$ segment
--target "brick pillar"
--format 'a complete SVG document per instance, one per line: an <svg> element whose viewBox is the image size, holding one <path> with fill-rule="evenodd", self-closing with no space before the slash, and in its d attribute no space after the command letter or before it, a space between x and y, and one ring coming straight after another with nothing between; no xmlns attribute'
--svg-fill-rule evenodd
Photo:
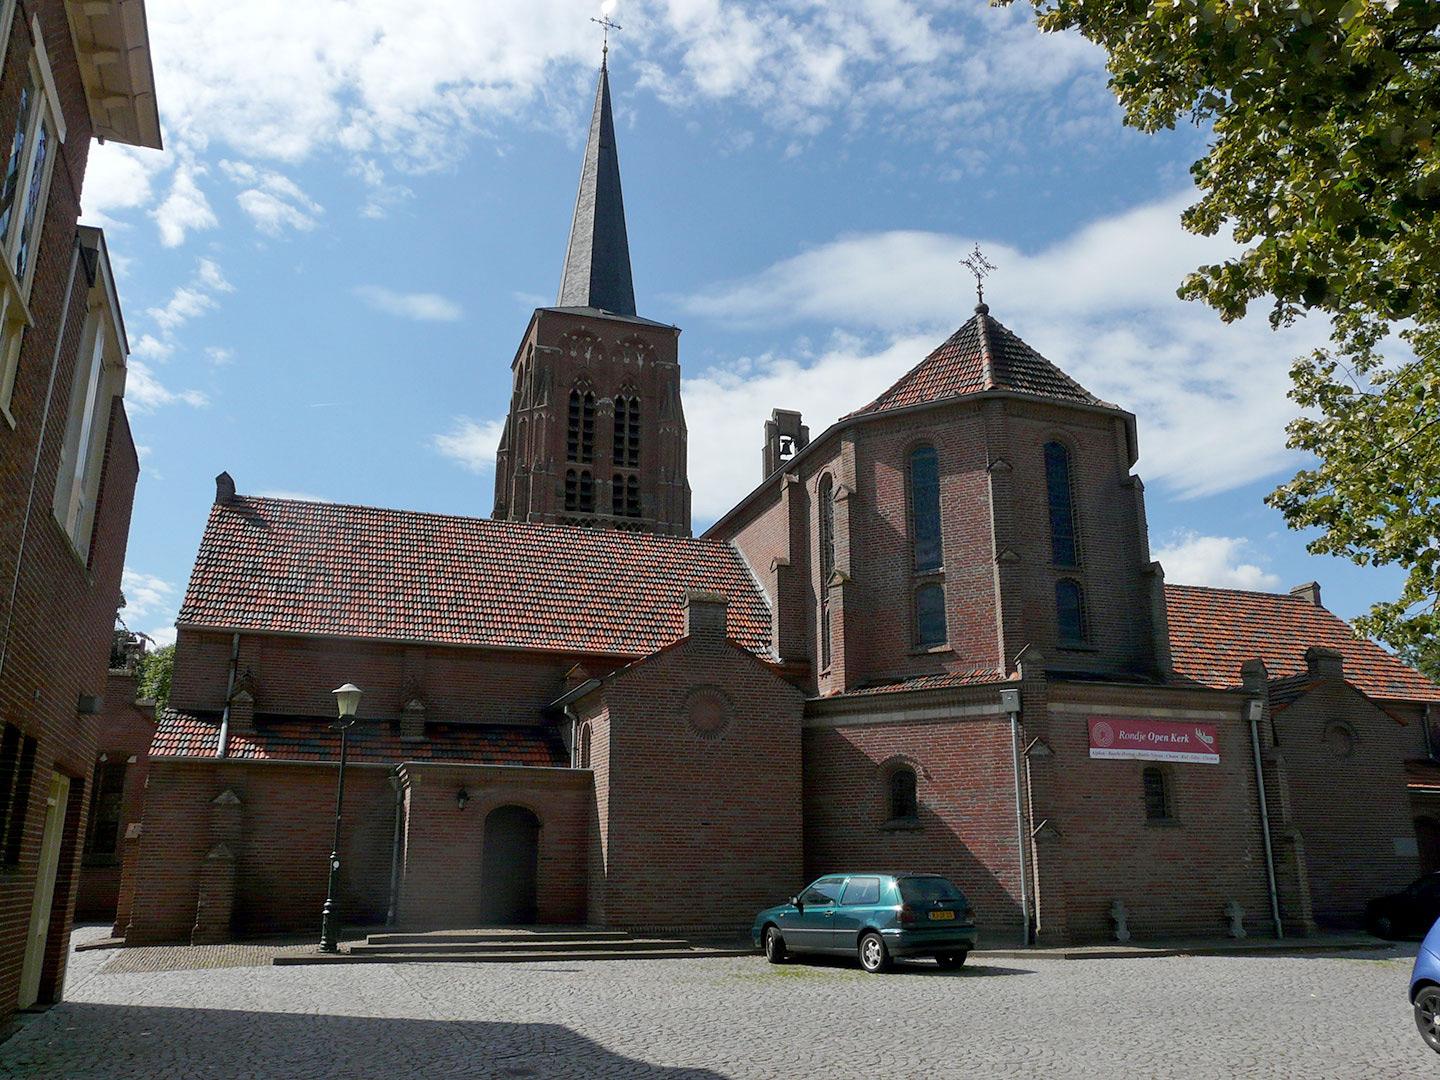
<svg viewBox="0 0 1440 1080"><path fill-rule="evenodd" d="M196 918L191 937L191 944L219 944L231 940L236 874L234 851L239 842L242 819L242 803L233 790L228 789L212 800L210 825L212 846L200 869Z"/></svg>
<svg viewBox="0 0 1440 1080"><path fill-rule="evenodd" d="M142 826L140 822L129 822L126 826L121 842L121 870L117 901L116 917L111 931L112 937L123 938L129 926L135 893L137 868L140 854L140 841Z"/></svg>

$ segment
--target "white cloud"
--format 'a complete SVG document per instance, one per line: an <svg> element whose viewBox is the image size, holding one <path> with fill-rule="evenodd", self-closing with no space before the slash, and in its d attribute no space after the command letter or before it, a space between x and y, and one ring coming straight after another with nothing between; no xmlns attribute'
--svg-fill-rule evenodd
<svg viewBox="0 0 1440 1080"><path fill-rule="evenodd" d="M243 188L237 196L237 202L262 232L271 236L281 235L285 230L308 231L314 228L323 208L306 194L295 182L278 172L258 168L250 163L222 160L219 165L232 181Z"/></svg>
<svg viewBox="0 0 1440 1080"><path fill-rule="evenodd" d="M1246 557L1253 559L1251 542L1246 538L1202 535L1188 529L1173 534L1168 542L1154 551L1153 556L1164 565L1166 582L1172 583L1263 591L1272 591L1280 587L1280 578Z"/></svg>
<svg viewBox="0 0 1440 1080"><path fill-rule="evenodd" d="M255 493L258 497L322 503L333 503L335 500L301 490L289 489L266 489Z"/></svg>
<svg viewBox="0 0 1440 1080"><path fill-rule="evenodd" d="M1228 239L1190 237L1177 224L1183 196L1136 208L1082 228L1071 236L1031 254L979 237L999 271L986 284L993 315L1098 396L1137 413L1142 454L1140 472L1186 496L1214 494L1272 475L1288 463L1282 428L1294 411L1287 398L1289 361L1325 338L1325 326L1315 321L1275 334L1261 312L1227 327L1208 307L1179 301L1174 293L1185 272L1232 249ZM960 258L977 237L897 231L846 236L777 263L747 278L707 288L679 302L695 315L770 327L840 326L829 345L816 352L800 344L761 357L723 363L686 382L696 517L720 514L753 485L754 474L734 476L726 464L726 447L759 443L762 421L772 407L801 409L816 434L843 413L859 407L924 357L970 315Z"/></svg>
<svg viewBox="0 0 1440 1080"><path fill-rule="evenodd" d="M172 623L167 625L156 626L145 632L157 649L169 646L174 644L177 636L176 626Z"/></svg>
<svg viewBox="0 0 1440 1080"><path fill-rule="evenodd" d="M180 403L196 407L207 406L209 398L203 392L193 389L172 391L160 382L148 364L132 357L127 366L125 394L125 401L132 410L138 412L149 412L166 405Z"/></svg>
<svg viewBox="0 0 1440 1080"><path fill-rule="evenodd" d="M450 431L432 436L431 445L434 450L456 462L471 472L482 473L493 468L499 443L504 426L504 420L492 420L478 422L468 417L456 417Z"/></svg>
<svg viewBox="0 0 1440 1080"><path fill-rule="evenodd" d="M113 213L145 206L153 197L152 179L167 163L162 154L111 142L92 145L87 160L82 193L82 218L85 222L109 228L116 224Z"/></svg>
<svg viewBox="0 0 1440 1080"><path fill-rule="evenodd" d="M209 346L204 350L207 359L213 366L226 366L234 361L234 350L227 347Z"/></svg>
<svg viewBox="0 0 1440 1080"><path fill-rule="evenodd" d="M174 351L174 344L163 341L151 334L145 333L136 338L131 344L130 353L131 357L138 357L163 362L169 358Z"/></svg>
<svg viewBox="0 0 1440 1080"><path fill-rule="evenodd" d="M204 193L197 184L197 177L205 174L205 168L199 165L181 164L175 170L168 195L151 213L159 228L162 244L167 247L179 246L191 232L217 227L218 221Z"/></svg>
<svg viewBox="0 0 1440 1080"><path fill-rule="evenodd" d="M152 337L146 346L155 358L164 358L153 350L168 350L163 355L168 356L173 349L171 335L188 321L217 307L216 294L232 292L233 288L215 261L209 258L200 258L197 263L196 272L187 284L178 287L164 306L147 309L147 313L161 329L165 340L158 341Z"/></svg>
<svg viewBox="0 0 1440 1080"><path fill-rule="evenodd" d="M128 619L132 617L146 618L173 606L176 589L171 583L162 578L126 567L123 571L121 587L127 602L122 614Z"/></svg>
<svg viewBox="0 0 1440 1080"><path fill-rule="evenodd" d="M404 318L420 321L457 321L463 313L459 303L434 293L402 293L381 286L363 285L355 288L354 293L372 307L382 312Z"/></svg>

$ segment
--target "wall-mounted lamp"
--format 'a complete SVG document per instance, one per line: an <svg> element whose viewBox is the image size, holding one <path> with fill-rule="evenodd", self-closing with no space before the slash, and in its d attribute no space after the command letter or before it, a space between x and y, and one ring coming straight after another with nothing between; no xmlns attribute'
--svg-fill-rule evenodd
<svg viewBox="0 0 1440 1080"><path fill-rule="evenodd" d="M463 811L471 797L468 792L463 786L456 792L456 801L458 809Z"/></svg>

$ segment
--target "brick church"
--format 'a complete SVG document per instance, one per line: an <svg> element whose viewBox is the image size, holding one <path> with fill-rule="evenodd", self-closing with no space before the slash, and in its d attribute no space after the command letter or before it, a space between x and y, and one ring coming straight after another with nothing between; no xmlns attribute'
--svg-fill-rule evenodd
<svg viewBox="0 0 1440 1080"><path fill-rule="evenodd" d="M890 388L812 438L798 413L778 409L755 425L764 465L757 487L699 537L692 536L678 328L637 313L607 75L602 65L558 301L533 313L513 360L490 519L247 496L222 472L180 614L172 695L156 726L142 819L125 825L118 928L131 944L317 929L325 891L338 751L330 689L352 681L365 691L350 741L340 906L349 923L433 927L515 923L734 930L820 872L878 866L944 872L970 895L987 938L1062 943L1110 938L1120 912L1134 936L1300 933L1355 924L1365 901L1435 865L1440 806L1431 739L1440 690L1328 613L1314 583L1280 595L1167 585L1149 549L1135 416L1087 391L979 304L972 317Z"/></svg>

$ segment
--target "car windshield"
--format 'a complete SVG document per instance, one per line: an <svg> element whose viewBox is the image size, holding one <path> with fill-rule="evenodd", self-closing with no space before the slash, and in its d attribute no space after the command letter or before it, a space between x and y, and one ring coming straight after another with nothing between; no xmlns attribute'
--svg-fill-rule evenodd
<svg viewBox="0 0 1440 1080"><path fill-rule="evenodd" d="M899 886L902 898L906 903L920 903L964 901L963 894L947 879L940 877L908 877L899 879Z"/></svg>

